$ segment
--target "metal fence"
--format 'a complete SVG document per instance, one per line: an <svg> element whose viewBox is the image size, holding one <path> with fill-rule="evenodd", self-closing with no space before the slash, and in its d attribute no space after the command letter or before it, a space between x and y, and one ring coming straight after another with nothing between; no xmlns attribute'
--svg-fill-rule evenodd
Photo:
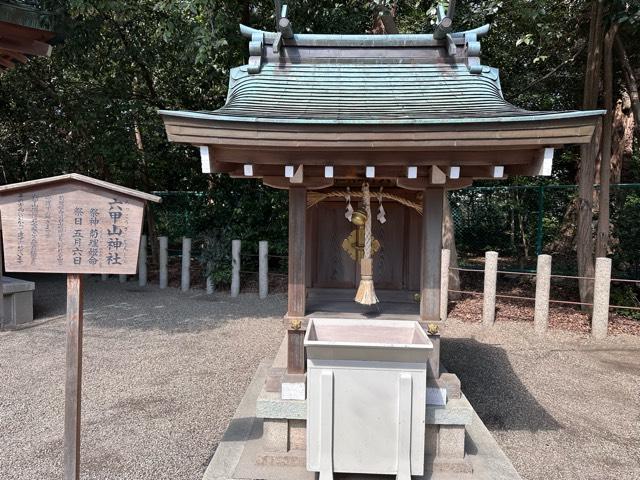
<svg viewBox="0 0 640 480"><path fill-rule="evenodd" d="M456 237L456 245L461 266L472 266L481 264L486 251L492 250L499 251L505 266L512 270L534 271L537 254L554 253L554 269L559 273L576 274L575 246L573 242L576 210L577 185L549 185L529 186L516 186L472 187L451 192L449 196ZM640 184L612 185L610 206L612 239L610 255L613 261L615 275L623 278L640 279ZM594 230L597 218L594 214Z"/></svg>

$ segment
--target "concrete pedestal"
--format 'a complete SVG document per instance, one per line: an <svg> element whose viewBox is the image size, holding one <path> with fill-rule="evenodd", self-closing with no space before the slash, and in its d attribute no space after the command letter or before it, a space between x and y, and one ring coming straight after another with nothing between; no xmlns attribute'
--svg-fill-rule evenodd
<svg viewBox="0 0 640 480"><path fill-rule="evenodd" d="M312 318L309 323L305 340L307 355L308 394L307 437L307 469L320 472L320 478L332 479L334 472L382 474L397 474L399 478L408 479L410 474L422 475L424 467L424 424L426 388L427 355L432 346L424 331L417 322L381 320L359 320Z"/></svg>
<svg viewBox="0 0 640 480"><path fill-rule="evenodd" d="M2 277L3 284L4 320L4 326L14 327L26 323L33 321L33 293L36 283L10 277Z"/></svg>
<svg viewBox="0 0 640 480"><path fill-rule="evenodd" d="M259 478L265 480L316 480L316 474L305 469L306 445L302 443L306 433L306 400L283 401L278 392L266 392L265 381L270 367L281 368L281 362L286 360L281 350L275 362L262 362L246 392L204 475L202 480L247 480ZM425 436L425 474L411 479L419 480L522 480L465 397L461 395L459 399L449 399L446 406L426 406L425 416L427 425ZM387 480L393 477L373 475L356 475L344 474L338 477L342 480ZM274 431L267 423L279 419L286 419L287 433L285 438L283 422ZM273 446L265 443L267 439L280 443L279 449L288 448L284 454L272 451ZM265 428L272 431L265 437Z"/></svg>

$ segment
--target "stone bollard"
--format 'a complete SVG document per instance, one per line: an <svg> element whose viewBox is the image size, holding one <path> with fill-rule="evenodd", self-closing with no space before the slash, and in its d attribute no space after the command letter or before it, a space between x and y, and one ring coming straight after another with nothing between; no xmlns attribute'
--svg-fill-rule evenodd
<svg viewBox="0 0 640 480"><path fill-rule="evenodd" d="M182 292L187 292L190 287L190 273L191 253L191 249L192 239L183 236L182 243L182 253L181 276L181 288Z"/></svg>
<svg viewBox="0 0 640 480"><path fill-rule="evenodd" d="M140 242L138 264L138 282L139 286L146 286L147 282L147 235L141 235Z"/></svg>
<svg viewBox="0 0 640 480"><path fill-rule="evenodd" d="M127 277L129 277L125 274L120 274L118 275L119 279L119 283L126 283L127 281Z"/></svg>
<svg viewBox="0 0 640 480"><path fill-rule="evenodd" d="M449 249L442 249L441 256L441 280L440 317L440 321L446 321L448 313L448 300L449 278L450 256L451 253Z"/></svg>
<svg viewBox="0 0 640 480"><path fill-rule="evenodd" d="M592 321L591 329L593 337L597 339L604 339L607 335L609 315L611 274L612 262L610 258L602 257L596 258L594 291Z"/></svg>
<svg viewBox="0 0 640 480"><path fill-rule="evenodd" d="M158 237L159 243L159 287L162 289L167 288L168 284L168 237L164 236Z"/></svg>
<svg viewBox="0 0 640 480"><path fill-rule="evenodd" d="M232 270L231 293L231 297L238 297L240 290L240 264L241 242L240 240L232 240Z"/></svg>
<svg viewBox="0 0 640 480"><path fill-rule="evenodd" d="M485 255L484 286L483 299L483 313L482 320L484 326L492 326L495 321L496 295L497 274L498 258L498 253L493 251L488 251Z"/></svg>
<svg viewBox="0 0 640 480"><path fill-rule="evenodd" d="M206 293L209 295L213 294L215 290L215 286L213 281L211 277L209 275L206 279Z"/></svg>
<svg viewBox="0 0 640 480"><path fill-rule="evenodd" d="M109 274L101 274L101 280L103 281L107 281L109 277Z"/></svg>
<svg viewBox="0 0 640 480"><path fill-rule="evenodd" d="M552 257L549 255L539 255L537 261L536 284L534 319L534 328L537 334L544 334L548 328L549 310L550 288L552 264Z"/></svg>
<svg viewBox="0 0 640 480"><path fill-rule="evenodd" d="M268 293L268 241L260 241L259 244L259 298L263 299L267 297Z"/></svg>

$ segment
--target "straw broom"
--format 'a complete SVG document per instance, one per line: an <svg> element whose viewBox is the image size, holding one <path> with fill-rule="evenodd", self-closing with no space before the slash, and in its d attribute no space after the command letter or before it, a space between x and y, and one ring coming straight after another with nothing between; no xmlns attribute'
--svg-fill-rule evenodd
<svg viewBox="0 0 640 480"><path fill-rule="evenodd" d="M365 182L362 187L363 193L363 203L366 214L365 231L364 254L361 263L361 277L359 286L355 297L355 301L364 305L372 305L380 302L376 295L373 282L372 273L372 226L369 185Z"/></svg>

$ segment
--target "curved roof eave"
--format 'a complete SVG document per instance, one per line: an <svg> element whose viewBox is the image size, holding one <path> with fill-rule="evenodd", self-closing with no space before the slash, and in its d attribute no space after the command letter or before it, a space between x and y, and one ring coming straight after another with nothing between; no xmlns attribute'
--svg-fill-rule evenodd
<svg viewBox="0 0 640 480"><path fill-rule="evenodd" d="M203 120L260 124L261 123L269 124L316 125L412 125L473 124L524 122L540 122L556 120L587 118L591 117L598 118L605 114L606 110L573 111L542 113L538 115L509 116L499 117L420 118L392 119L329 119L285 118L248 117L221 115L214 112L198 111L185 111L159 110L158 112L161 116L188 118Z"/></svg>

